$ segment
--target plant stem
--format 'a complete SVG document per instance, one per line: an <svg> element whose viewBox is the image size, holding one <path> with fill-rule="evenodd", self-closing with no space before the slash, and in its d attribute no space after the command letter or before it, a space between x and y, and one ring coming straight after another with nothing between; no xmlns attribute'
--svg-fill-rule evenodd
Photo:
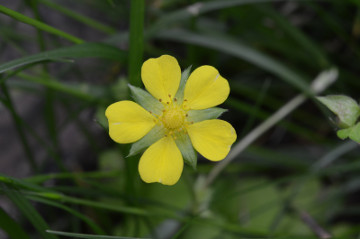
<svg viewBox="0 0 360 239"><path fill-rule="evenodd" d="M287 103L277 111L265 121L254 129L244 137L241 141L237 143L226 158L218 164L213 169L209 174L206 180L205 186L210 185L219 174L224 170L227 165L231 162L240 154L251 144L262 135L276 124L283 119L299 106L306 101L307 97L303 94L299 94ZM322 72L312 83L310 89L315 95L323 91L335 81L337 77L337 70L333 69L331 70Z"/></svg>
<svg viewBox="0 0 360 239"><path fill-rule="evenodd" d="M135 86L140 86L141 84L140 75L141 67L143 59L144 39L144 24L145 4L144 0L131 0L130 21L129 52L129 64L128 69L129 79L129 83Z"/></svg>

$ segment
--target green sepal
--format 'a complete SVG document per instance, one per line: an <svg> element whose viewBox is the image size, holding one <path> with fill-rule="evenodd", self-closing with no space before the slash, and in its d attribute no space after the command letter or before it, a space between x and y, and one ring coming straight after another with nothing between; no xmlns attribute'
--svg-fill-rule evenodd
<svg viewBox="0 0 360 239"><path fill-rule="evenodd" d="M137 142L133 143L130 149L129 153L127 157L135 155L143 151L148 147L160 139L165 136L165 129L162 127L158 125L156 125L152 130Z"/></svg>
<svg viewBox="0 0 360 239"><path fill-rule="evenodd" d="M355 125L351 127L337 131L337 136L341 139L345 139L349 137L352 140L358 143L360 143L360 122Z"/></svg>
<svg viewBox="0 0 360 239"><path fill-rule="evenodd" d="M128 84L129 87L132 94L133 99L144 108L149 111L156 114L160 115L163 109L164 108L162 104L149 93L146 91L140 88Z"/></svg>
<svg viewBox="0 0 360 239"><path fill-rule="evenodd" d="M338 124L340 128L347 128L353 126L356 122L358 118L360 115L360 108L356 101L354 100L350 97L343 95L328 95L330 96L320 97L316 97L319 101L330 109L337 116L339 120Z"/></svg>
<svg viewBox="0 0 360 239"><path fill-rule="evenodd" d="M349 135L349 138L354 141L358 143L360 143L360 122L358 123L354 126L353 126L351 131Z"/></svg>
<svg viewBox="0 0 360 239"><path fill-rule="evenodd" d="M210 119L215 119L222 115L223 113L227 111L227 109L225 109L217 107L212 107L214 108L210 108L201 110L191 110L186 114L188 114L187 121L192 122L198 122Z"/></svg>
<svg viewBox="0 0 360 239"><path fill-rule="evenodd" d="M177 135L176 133L176 137L175 141L183 157L185 163L192 167L195 171L196 170L197 164L197 154L194 149L191 142L190 138L187 134L183 133L178 133Z"/></svg>
<svg viewBox="0 0 360 239"><path fill-rule="evenodd" d="M182 104L184 96L184 91L187 79L189 78L190 73L192 66L190 66L184 70L181 75L181 79L177 93L175 94L175 98L176 98L179 105Z"/></svg>
<svg viewBox="0 0 360 239"><path fill-rule="evenodd" d="M352 129L352 127L348 127L350 128L342 129L337 131L337 136L341 139L343 140L349 137L350 133Z"/></svg>

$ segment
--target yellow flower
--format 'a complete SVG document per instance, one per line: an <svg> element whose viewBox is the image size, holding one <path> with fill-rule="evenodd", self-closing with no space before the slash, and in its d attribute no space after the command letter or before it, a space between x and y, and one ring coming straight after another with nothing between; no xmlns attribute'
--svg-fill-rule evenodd
<svg viewBox="0 0 360 239"><path fill-rule="evenodd" d="M107 109L105 114L109 122L109 136L118 143L135 143L132 148L134 152L148 147L141 157L138 168L142 180L148 183L157 182L167 185L174 185L179 179L183 169L184 160L192 165L196 165L196 155L194 148L203 156L212 161L218 161L224 159L229 152L232 145L236 139L236 132L230 124L222 120L215 119L226 110L218 108L211 108L222 103L227 99L230 90L228 81L222 77L214 67L205 65L194 70L189 77L185 70L182 77L180 66L174 56L164 55L158 58L152 58L144 62L141 71L141 77L146 89L150 94L138 88L130 86L135 99L140 105L132 101L121 101L111 104Z"/></svg>

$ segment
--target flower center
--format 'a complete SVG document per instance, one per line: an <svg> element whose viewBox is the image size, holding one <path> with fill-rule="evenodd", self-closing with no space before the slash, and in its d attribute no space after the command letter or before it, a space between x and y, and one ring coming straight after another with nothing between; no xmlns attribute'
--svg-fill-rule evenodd
<svg viewBox="0 0 360 239"><path fill-rule="evenodd" d="M184 123L185 117L185 113L182 109L175 107L177 108L174 108L166 109L163 114L162 118L162 122L163 122L165 127L169 129L175 129L180 128Z"/></svg>

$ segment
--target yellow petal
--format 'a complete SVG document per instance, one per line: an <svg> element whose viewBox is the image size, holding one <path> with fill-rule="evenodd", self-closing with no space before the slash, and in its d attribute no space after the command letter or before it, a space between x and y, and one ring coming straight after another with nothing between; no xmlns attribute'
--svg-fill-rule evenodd
<svg viewBox="0 0 360 239"><path fill-rule="evenodd" d="M167 55L163 55L158 58L151 58L143 63L141 71L141 77L146 89L157 99L161 99L164 103L165 102L169 101L169 94L172 99L174 97L178 89L180 83L181 75L181 70L179 65L177 61L174 57Z"/></svg>
<svg viewBox="0 0 360 239"><path fill-rule="evenodd" d="M155 117L139 105L134 102L130 101L120 101L110 105L106 110L105 114L108 119L109 125L109 134L111 138L115 141L119 143L130 143L134 142L138 140L147 134L155 125Z"/></svg>
<svg viewBox="0 0 360 239"><path fill-rule="evenodd" d="M152 145L145 151L140 160L139 165L139 172L142 180L148 183L157 182L161 183L165 185L172 185L176 183L179 179L181 175L183 168L183 161L182 156L174 141L171 137L164 137Z"/></svg>
<svg viewBox="0 0 360 239"><path fill-rule="evenodd" d="M187 101L183 102L191 109L204 109L208 108L213 107L222 103L226 100L229 94L230 90L229 85L227 80L220 75L217 69L211 66L204 65L198 68L191 74L185 86L184 97Z"/></svg>
<svg viewBox="0 0 360 239"><path fill-rule="evenodd" d="M224 159L230 151L231 145L235 142L236 138L236 133L234 129L230 124L225 121L216 119L207 120L189 125L187 130L194 148L202 155L206 158L212 161L218 161Z"/></svg>

